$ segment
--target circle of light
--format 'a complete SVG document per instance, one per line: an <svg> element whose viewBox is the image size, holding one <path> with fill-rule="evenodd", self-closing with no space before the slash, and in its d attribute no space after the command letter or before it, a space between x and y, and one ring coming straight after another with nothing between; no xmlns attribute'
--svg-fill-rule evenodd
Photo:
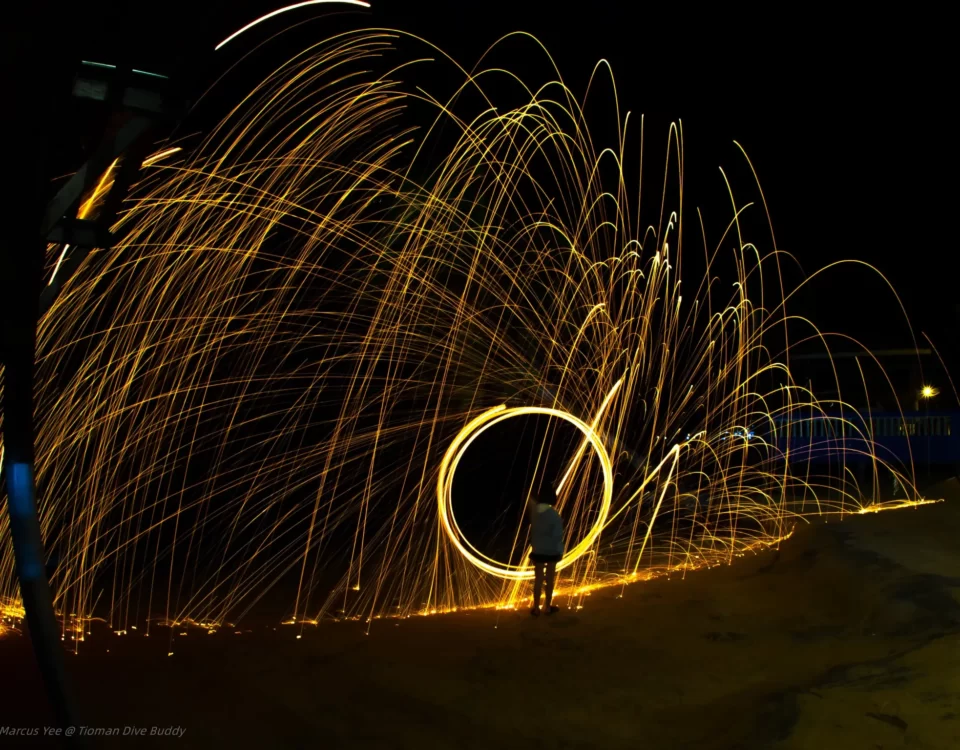
<svg viewBox="0 0 960 750"><path fill-rule="evenodd" d="M463 556L481 570L504 579L520 580L534 578L534 569L528 565L511 565L502 563L489 557L478 550L468 541L460 529L452 510L451 490L457 465L467 449L484 431L509 418L524 415L545 415L563 419L579 429L593 448L599 458L603 473L603 493L600 511L594 524L584 538L557 563L557 571L570 565L590 549L605 526L612 502L613 486L613 474L611 461L607 452L594 428L568 412L546 407L506 407L502 405L484 412L464 426L447 449L440 467L437 483L438 506L441 523L450 540Z"/></svg>

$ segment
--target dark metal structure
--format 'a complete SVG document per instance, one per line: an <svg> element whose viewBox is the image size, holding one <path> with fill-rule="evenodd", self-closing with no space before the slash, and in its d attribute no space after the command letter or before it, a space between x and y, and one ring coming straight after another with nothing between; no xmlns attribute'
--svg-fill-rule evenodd
<svg viewBox="0 0 960 750"><path fill-rule="evenodd" d="M44 44L42 20L33 18L34 23L4 28L3 47L8 118L7 186L14 186L4 203L8 219L0 257L3 381L3 475L5 481L17 574L29 633L56 723L63 728L79 724L65 672L61 635L46 570L34 469L34 382L37 328L39 317L52 306L60 289L82 262L91 248L111 246L115 240L110 230L125 195L138 172L147 149L182 110L171 94L167 76L106 62L83 61L72 56L69 45ZM95 122L102 122L100 144L47 205L50 168L48 156L60 137L58 126L78 127L76 105L82 101ZM106 170L116 163L113 185L94 219L76 219L79 202ZM65 244L63 261L50 285L42 282L47 243Z"/></svg>

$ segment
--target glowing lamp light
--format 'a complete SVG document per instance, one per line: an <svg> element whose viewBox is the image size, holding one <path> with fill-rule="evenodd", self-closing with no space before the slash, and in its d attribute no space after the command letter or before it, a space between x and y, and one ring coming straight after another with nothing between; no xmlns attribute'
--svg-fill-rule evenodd
<svg viewBox="0 0 960 750"><path fill-rule="evenodd" d="M922 388L920 396L925 399L929 399L934 397L939 394L939 390L929 385L927 385Z"/></svg>

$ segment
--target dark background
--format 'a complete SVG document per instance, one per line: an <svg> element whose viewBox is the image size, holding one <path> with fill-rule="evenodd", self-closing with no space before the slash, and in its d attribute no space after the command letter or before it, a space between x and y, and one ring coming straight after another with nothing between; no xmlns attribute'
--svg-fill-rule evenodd
<svg viewBox="0 0 960 750"><path fill-rule="evenodd" d="M897 289L921 347L926 333L955 373L958 360L956 334L959 312L954 258L953 206L957 148L948 111L951 90L944 23L902 8L882 16L783 12L706 17L693 6L634 7L633 2L570 6L543 1L442 3L401 0L374 2L371 9L331 5L302 8L267 22L214 56L212 46L256 17L285 4L279 0L226 2L107 3L94 1L82 4L49 3L38 7L51 42L64 31L92 57L127 56L141 68L175 72L195 97L246 51L291 23L303 23L272 46L281 57L329 34L352 28L391 27L417 34L436 44L469 68L498 37L521 29L535 34L549 50L568 85L580 95L598 59L608 59L616 76L620 109L646 118L645 156L650 176L661 168L669 122L682 121L685 147L685 211L690 222L694 205L703 209L711 248L731 214L720 166L729 174L740 200L757 197L735 140L741 143L755 166L768 202L779 247L795 255L807 274L835 260L854 258L873 264ZM881 279L858 268L832 270L793 308L827 330L842 330L872 348L894 349L912 346L911 332L895 298ZM514 55L508 45L495 60L521 74L542 72L541 58L519 41ZM953 401L949 384L934 358L926 358L923 375ZM609 121L609 87L600 85L596 102ZM244 89L244 75L235 75L218 96ZM79 139L64 126L67 155ZM246 61L252 85L258 76L256 61Z"/></svg>

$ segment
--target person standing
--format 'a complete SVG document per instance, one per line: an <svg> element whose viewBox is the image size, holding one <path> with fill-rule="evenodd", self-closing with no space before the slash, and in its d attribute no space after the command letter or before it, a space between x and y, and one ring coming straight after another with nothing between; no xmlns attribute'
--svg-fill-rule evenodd
<svg viewBox="0 0 960 750"><path fill-rule="evenodd" d="M532 616L537 616L541 613L540 604L541 593L545 588L544 610L548 615L557 612L559 608L552 604L557 564L562 558L564 553L563 524L561 517L551 503L532 492L528 498L527 509L531 526L531 545L532 549L529 558L535 570L534 581Z"/></svg>

